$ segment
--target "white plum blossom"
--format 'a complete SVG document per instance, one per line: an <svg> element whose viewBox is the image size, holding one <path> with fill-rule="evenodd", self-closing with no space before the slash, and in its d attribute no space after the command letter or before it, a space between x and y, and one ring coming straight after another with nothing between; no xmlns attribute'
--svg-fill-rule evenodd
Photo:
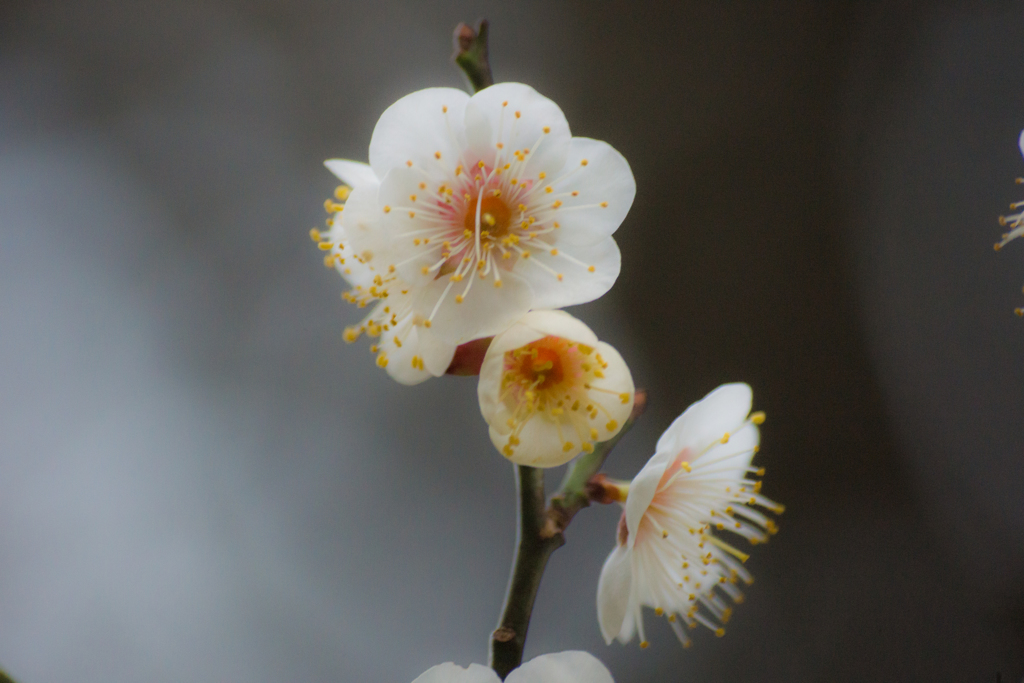
<svg viewBox="0 0 1024 683"><path fill-rule="evenodd" d="M998 251L1009 242L1018 237L1024 234L1024 201L1010 203L1010 209L1018 212L1016 213L999 217L999 222L1001 226L1008 227L1009 231L1003 234L1001 241L994 245L995 250ZM1018 140L1018 145L1023 157L1024 155L1024 130L1022 130ZM1019 316L1024 316L1024 308L1017 308L1014 312ZM1024 184L1024 178L1016 178L1017 184Z"/></svg>
<svg viewBox="0 0 1024 683"><path fill-rule="evenodd" d="M601 662L588 653L581 651L567 651L559 653L541 655L513 670L505 679L505 683L614 683L611 674ZM501 679L491 668L472 663L467 669L449 662L433 667L415 679L412 683L500 683Z"/></svg>
<svg viewBox="0 0 1024 683"><path fill-rule="evenodd" d="M722 385L681 414L658 440L655 454L631 483L619 485L619 500L625 500L616 546L602 567L597 594L598 619L603 636L609 644L615 638L626 644L638 630L642 648L647 646L641 611L645 605L667 619L684 647L691 643L680 622L694 629L699 623L721 636L732 612L723 595L736 604L743 600L736 581L752 582L752 578L742 565L748 556L722 539L717 531L729 531L755 544L764 541L778 529L755 505L781 514L783 507L760 495L761 483L750 476L763 474L763 470L751 468L751 460L759 448L759 425L764 421L763 413L750 414L752 395L749 385L739 383Z"/></svg>
<svg viewBox="0 0 1024 683"><path fill-rule="evenodd" d="M326 252L325 264L337 270L353 288L342 294L343 298L361 308L371 308L360 324L345 329L345 341L352 342L364 333L379 340L370 347L377 357L377 364L399 383L410 385L444 374L452 360L457 345L443 341L432 333L427 322L413 311L411 288L397 277L393 269L377 270L372 263L373 251L379 251L384 243L375 204L379 184L369 165L349 161L331 160L324 163L344 184L335 191L336 201L328 199L324 206L332 215L326 235L314 230L310 234Z"/></svg>
<svg viewBox="0 0 1024 683"><path fill-rule="evenodd" d="M358 183L350 201L360 203L360 228L348 232L365 261L379 273L393 273L409 286L413 312L442 339L457 344L499 333L530 310L558 308L590 301L606 293L620 273L620 254L612 235L625 217L635 196L635 182L626 159L605 142L571 136L566 119L557 105L528 86L502 82L471 96L452 88L428 88L403 97L384 112L377 123L369 147L370 169L359 168L368 190L361 193Z"/></svg>
<svg viewBox="0 0 1024 683"><path fill-rule="evenodd" d="M478 389L480 408L495 447L514 463L539 467L551 467L563 464L582 452L592 452L595 443L610 439L619 431L632 410L634 399L634 384L629 370L619 353L607 343L601 342L585 324L563 311L534 311L526 315L504 332L494 337L481 365Z"/></svg>

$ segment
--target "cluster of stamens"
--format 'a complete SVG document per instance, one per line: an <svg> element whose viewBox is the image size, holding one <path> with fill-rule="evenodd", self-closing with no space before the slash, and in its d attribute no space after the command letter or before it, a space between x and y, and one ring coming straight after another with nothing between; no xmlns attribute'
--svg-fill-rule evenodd
<svg viewBox="0 0 1024 683"><path fill-rule="evenodd" d="M615 400L627 404L632 395L594 386L594 382L603 378L608 364L593 347L559 337L547 336L520 348L507 352L504 357L500 399L510 410L511 416L506 420L510 431L502 451L507 457L513 456L522 430L531 419L547 419L554 423L564 452L591 452L602 433L594 426L603 423L605 432L615 432L619 426L601 400Z"/></svg>
<svg viewBox="0 0 1024 683"><path fill-rule="evenodd" d="M328 232L323 234L316 228L310 229L310 236L321 250L328 252L324 258L324 265L329 268L336 268L350 278L353 274L351 264L346 263L346 259L352 259L358 263L361 270L367 273L368 281L364 283L356 282L351 289L341 294L344 300L360 308L365 308L372 304L376 304L361 322L353 326L346 327L343 337L347 343L355 342L363 333L372 338L377 338L392 330L396 332L391 338L396 347L400 348L406 335L417 324L430 328L430 321L419 320L413 313L408 301L403 299L409 292L408 286L395 275L395 266L389 266L385 273L374 272L367 254L360 254L346 247L346 241L334 227L345 207L345 203L351 191L349 187L342 185L336 188L334 197L326 200L323 206L329 215L326 221ZM376 343L370 346L370 351L377 356L377 365L385 369L389 362L387 350ZM411 363L414 369L424 370L423 360L418 356L412 356ZM386 301L394 292L398 292L401 303L393 306Z"/></svg>
<svg viewBox="0 0 1024 683"><path fill-rule="evenodd" d="M523 177L527 162L542 144L551 128L545 127L542 134L530 148L507 150L503 142L497 142L493 158L467 160L465 151L456 160L447 160L439 150L433 158L447 180L437 185L437 169L421 168L409 160L407 166L420 172L422 177L417 190L408 196L408 205L383 206L384 213L397 212L412 221L415 228L400 234L397 238L411 241L417 252L409 261L429 257L429 262L421 267L423 275L433 275L434 279L449 278L437 306L455 289L455 303L461 303L469 294L475 279L490 280L494 287L501 287L503 273L510 271L520 262L529 262L560 282L565 274L534 256L541 252L594 272L595 266L585 264L554 246L553 234L561 227L558 218L561 213L600 206L606 208L608 204L562 206L565 200L579 195L579 190L557 191L553 188L588 163L587 159L554 180L541 171L534 177ZM522 112L514 111L509 134L514 135ZM503 104L502 126L505 121L508 102Z"/></svg>
<svg viewBox="0 0 1024 683"><path fill-rule="evenodd" d="M1002 235L1002 240L994 245L994 249L998 251L1009 242L1018 237L1024 234L1024 205L1024 201L1010 204L1011 210L1017 211L1017 213L999 217L999 225L1010 228L1010 230ZM1017 307L1014 312L1020 317L1024 317L1024 308ZM1016 178L1016 184L1024 184L1024 178Z"/></svg>
<svg viewBox="0 0 1024 683"><path fill-rule="evenodd" d="M760 494L762 483L751 476L764 476L764 468L747 467L744 479L737 480L729 463L736 454L724 458L707 457L712 447L729 442L729 433L700 453L681 452L666 471L655 496L640 522L634 552L650 553L665 570L652 594L662 596L674 609L655 606L657 616L666 616L674 632L685 648L692 644L679 622L692 629L702 625L722 637L733 610L716 589L736 604L743 602L743 594L736 585L740 580L749 585L754 579L742 565L749 556L715 535L715 531L729 531L745 538L753 545L765 542L778 531L777 524L752 506L758 506L781 515L784 507ZM619 528L619 544L627 542L624 515ZM764 422L764 413L751 414L747 421L756 425ZM681 602L688 605L686 612L677 610ZM670 492L675 485L683 489ZM641 647L647 647L647 641L641 641Z"/></svg>

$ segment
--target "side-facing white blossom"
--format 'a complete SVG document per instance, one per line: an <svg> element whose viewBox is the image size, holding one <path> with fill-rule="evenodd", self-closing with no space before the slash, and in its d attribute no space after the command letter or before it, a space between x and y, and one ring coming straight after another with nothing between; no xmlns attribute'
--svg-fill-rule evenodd
<svg viewBox="0 0 1024 683"><path fill-rule="evenodd" d="M539 467L551 467L563 464L582 452L592 452L595 443L610 439L619 431L632 410L635 387L628 367L615 349L602 341L581 321L562 311L536 311L528 314L492 340L480 370L478 396L482 415L488 424L491 441L507 458L515 463Z"/></svg>
<svg viewBox="0 0 1024 683"><path fill-rule="evenodd" d="M1018 213L998 217L1001 226L1009 228L1008 232L1004 233L1000 242L994 245L995 250L999 250L1009 242L1024 234L1024 201L1010 203L1010 209ZM1024 130L1022 130L1019 137L1018 145L1023 157L1024 155ZM1019 316L1024 316L1024 308L1017 308L1014 312ZM1024 178L1016 178L1017 184L1024 184Z"/></svg>
<svg viewBox="0 0 1024 683"><path fill-rule="evenodd" d="M505 679L505 683L614 683L611 674L601 662L588 653L581 651L567 651L559 653L541 655L513 670ZM467 668L460 667L452 663L446 663L433 667L415 679L412 683L500 683L500 679L492 669L473 663Z"/></svg>
<svg viewBox="0 0 1024 683"><path fill-rule="evenodd" d="M743 596L735 584L740 580L750 583L752 578L742 565L748 556L725 541L717 532L726 530L756 544L765 541L777 528L755 505L781 513L783 507L760 495L761 484L750 477L764 472L751 467L751 460L759 448L759 425L764 419L763 413L750 414L752 395L748 384L725 384L685 410L659 439L655 454L632 482L619 488L627 492L615 547L603 566L596 595L600 628L607 643L617 638L625 644L638 630L642 647L647 647L641 611L643 606L653 608L658 616L665 616L684 647L691 643L681 624L694 628L700 623L721 636L732 611L724 596L739 604Z"/></svg>
<svg viewBox="0 0 1024 683"><path fill-rule="evenodd" d="M612 235L621 223L635 198L635 182L626 159L605 142L571 136L564 114L555 103L523 84L502 82L471 96L452 88L431 88L406 95L383 113L374 130L369 149L370 172L360 171L373 192L356 190L351 198L367 210L358 235L349 228L349 238L358 244L359 254L380 273L394 273L411 287L412 308L440 338L455 344L499 333L531 309L551 309L591 301L608 291L620 272L620 255ZM333 171L356 162L328 161Z"/></svg>
<svg viewBox="0 0 1024 683"><path fill-rule="evenodd" d="M345 330L345 340L351 343L364 333L377 340L371 347L379 366L400 383L411 385L444 373L453 358L456 345L442 340L432 333L428 322L413 311L411 288L397 277L393 269L378 270L374 264L382 262L373 256L385 249L386 243L376 208L376 200L379 184L371 168L366 164L330 159L325 165L346 184L336 190L335 196L338 201L328 200L324 206L332 215L326 235L315 230L310 234L326 252L325 264L338 270L352 288L343 294L343 298L361 308L370 308L369 312L360 323Z"/></svg>

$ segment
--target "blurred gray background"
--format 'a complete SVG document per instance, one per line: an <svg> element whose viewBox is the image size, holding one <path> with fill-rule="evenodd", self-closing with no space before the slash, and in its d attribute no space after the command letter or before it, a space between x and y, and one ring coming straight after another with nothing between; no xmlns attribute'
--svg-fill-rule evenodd
<svg viewBox="0 0 1024 683"><path fill-rule="evenodd" d="M746 380L769 417L762 434L767 494L787 505L779 535L748 562L757 579L722 640L704 631L685 652L665 625L649 615L650 648L602 644L593 601L600 564L613 545L617 508L590 509L578 517L543 582L527 654L585 648L607 663L618 681L995 681L1024 677L1024 325L1011 311L1024 302L1024 242L993 253L1007 203L1024 199L1017 136L1024 123L1024 7L1020 3L812 2L453 2L3 1L0 16L0 661L20 682L343 681L406 683L434 663L483 661L504 591L514 538L513 472L489 443L470 378L444 378L404 389L376 369L364 344L344 345L340 331L358 315L338 298L343 285L306 237L335 183L320 163L327 157L364 158L376 118L395 98L422 87L463 83L449 60L454 24L489 17L496 78L527 82L563 106L574 134L607 140L629 159L638 183L637 202L618 234L624 273L610 296L574 311L623 352L653 405L608 464L616 476L633 476L675 414L723 381Z"/></svg>

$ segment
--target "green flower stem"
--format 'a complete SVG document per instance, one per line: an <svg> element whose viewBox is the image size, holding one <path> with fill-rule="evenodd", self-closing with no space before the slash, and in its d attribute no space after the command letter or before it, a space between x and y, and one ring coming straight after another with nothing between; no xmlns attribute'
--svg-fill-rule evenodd
<svg viewBox="0 0 1024 683"><path fill-rule="evenodd" d="M456 27L453 38L455 49L453 59L466 75L475 93L494 83L488 59L488 23L485 19L480 21L476 31L463 22Z"/></svg>
<svg viewBox="0 0 1024 683"><path fill-rule="evenodd" d="M546 506L543 470L526 466L517 466L518 515L517 548L500 621L491 638L489 664L502 680L521 664L531 613L547 562L551 554L565 543L564 531L578 511L589 505L587 481L599 471L611 450L632 426L646 406L646 392L636 392L632 413L614 438L596 445L593 452L579 456L569 468L558 491Z"/></svg>

